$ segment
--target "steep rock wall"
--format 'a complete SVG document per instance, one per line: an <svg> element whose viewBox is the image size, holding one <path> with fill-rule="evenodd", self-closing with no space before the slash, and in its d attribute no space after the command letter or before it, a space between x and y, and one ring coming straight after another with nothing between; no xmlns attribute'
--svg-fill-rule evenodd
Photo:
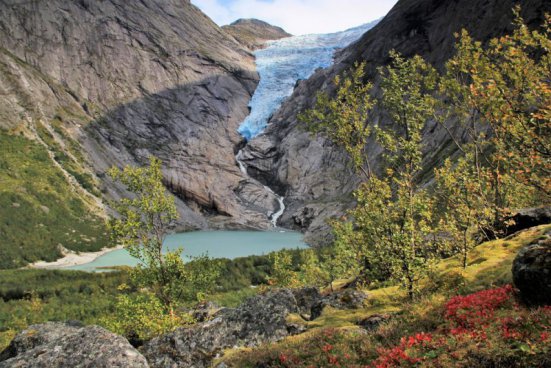
<svg viewBox="0 0 551 368"><path fill-rule="evenodd" d="M243 160L252 174L261 181L276 183L280 193L286 196L287 210L280 221L284 226L293 227L306 231L311 242L322 243L328 240L326 219L340 214L353 203L352 192L361 180L348 168L346 155L323 138L310 136L297 121L297 114L314 104L316 92L320 90L331 90L333 78L352 66L357 61L366 61L367 79L375 80L377 67L387 64L389 51L395 49L407 57L418 53L440 69L454 52L455 34L465 27L475 39L486 41L512 29L512 9L515 4L521 5L523 17L531 27L541 24L544 12L551 12L551 2L544 0L455 0L451 1L429 0L400 0L381 22L356 42L339 52L332 68L317 71L309 80L299 82L293 94L273 116L266 131L251 142L243 152ZM425 132L426 151L424 161L428 177L433 166L455 152L445 130L430 123ZM367 144L368 153L377 160L380 150L373 141ZM372 120L385 125L380 115L376 113ZM453 131L461 137L461 131Z"/></svg>

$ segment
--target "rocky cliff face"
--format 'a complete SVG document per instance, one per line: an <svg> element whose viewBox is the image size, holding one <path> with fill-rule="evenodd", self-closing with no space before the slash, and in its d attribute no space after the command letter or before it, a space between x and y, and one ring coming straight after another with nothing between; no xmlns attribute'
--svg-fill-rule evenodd
<svg viewBox="0 0 551 368"><path fill-rule="evenodd" d="M346 155L323 138L309 136L297 123L297 114L313 105L317 90L331 90L332 78L352 66L357 61L366 61L368 78L373 80L376 76L376 68L387 63L389 50L395 49L406 56L420 54L439 69L454 51L454 34L464 28L476 39L485 41L511 30L512 8L518 2L522 7L522 14L529 25L535 26L541 23L544 13L551 11L551 3L544 0L465 0L449 1L427 0L401 0L381 22L356 42L338 53L334 66L317 72L309 80L300 82L292 95L273 116L265 133L251 141L243 152L243 159L249 170L261 181L278 183L281 193L285 193L287 209L280 221L284 226L299 228L308 232L310 241L322 243L327 237L326 218L342 213L353 201L351 192L360 181L349 168ZM445 131L430 123L425 132L426 151L424 163L428 170L454 152L454 149ZM372 158L380 154L378 146L372 142L366 147ZM376 114L374 121L384 124L383 120ZM453 131L460 136L461 131Z"/></svg>
<svg viewBox="0 0 551 368"><path fill-rule="evenodd" d="M94 175L103 195L89 193L97 204L100 198L118 198L125 192L106 177L105 172L111 165L144 164L150 154L159 157L164 163L163 170L167 187L176 195L178 207L183 219L180 228L228 227L233 228L262 228L270 226L266 214L277 210L277 200L256 181L246 178L238 168L234 156L242 141L236 130L239 124L248 114L248 102L258 83L253 57L248 50L216 25L187 0L146 0L137 2L120 0L93 1L89 0L17 1L0 0L1 87L8 97L0 103L0 127L12 131L23 131L30 139L37 139L36 126L40 120L49 130L54 120L62 134L52 134L63 150L74 139L84 150L86 161L82 170Z"/></svg>
<svg viewBox="0 0 551 368"><path fill-rule="evenodd" d="M240 19L227 26L223 26L222 29L231 35L242 44L251 50L255 50L264 47L266 41L284 38L292 36L281 28L274 26L262 21L255 19Z"/></svg>

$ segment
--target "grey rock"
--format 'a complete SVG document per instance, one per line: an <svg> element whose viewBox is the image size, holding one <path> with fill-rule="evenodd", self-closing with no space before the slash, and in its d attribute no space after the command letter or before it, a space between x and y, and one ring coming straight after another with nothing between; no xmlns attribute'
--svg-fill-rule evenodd
<svg viewBox="0 0 551 368"><path fill-rule="evenodd" d="M213 359L225 349L240 346L257 346L262 343L278 341L291 334L298 332L295 326L289 326L285 319L288 314L299 312L295 296L291 290L283 289L252 297L239 307L234 309L223 309L213 316L213 320L188 328L180 328L173 332L154 339L146 343L142 348L143 353L152 367L209 367Z"/></svg>
<svg viewBox="0 0 551 368"><path fill-rule="evenodd" d="M387 314L375 314L359 321L357 324L364 329L368 331L371 331L376 329L383 323L387 321L391 318L391 316Z"/></svg>
<svg viewBox="0 0 551 368"><path fill-rule="evenodd" d="M258 83L253 55L188 1L172 0L125 1L121 0L91 1L52 0L48 1L0 0L0 94L0 129L23 128L27 135L35 138L37 122L48 125L54 118L60 118L64 129L80 143L87 159L83 165L100 179L105 199L116 199L129 194L121 187L108 179L106 172L112 165L145 165L150 154L163 160L163 174L167 188L174 194L182 220L177 224L176 229L222 228L263 229L271 226L267 213L274 210L273 197L261 194L265 187L256 180L250 180L239 170L234 157L243 140L236 131L240 123L248 114L248 103Z"/></svg>
<svg viewBox="0 0 551 368"><path fill-rule="evenodd" d="M521 210L510 218L514 221L514 224L507 227L506 232L509 234L532 227L540 225L547 224L551 223L551 207L547 206L548 207L530 208Z"/></svg>
<svg viewBox="0 0 551 368"><path fill-rule="evenodd" d="M149 366L145 358L122 337L114 334L98 326L90 326L84 327L77 323L65 323L50 322L43 324L31 326L16 336L10 345L0 356L0 367L21 368L46 368L55 367L60 368L91 367L128 367L145 368Z"/></svg>
<svg viewBox="0 0 551 368"><path fill-rule="evenodd" d="M310 319L313 320L321 316L323 309L327 306L337 309L358 309L363 307L365 301L368 297L368 295L362 291L349 288L350 289L342 289L328 294L321 297L319 301L312 305Z"/></svg>
<svg viewBox="0 0 551 368"><path fill-rule="evenodd" d="M514 286L520 290L521 299L528 305L551 305L551 233L547 233L544 237L520 250L513 263L512 271Z"/></svg>
<svg viewBox="0 0 551 368"><path fill-rule="evenodd" d="M191 312L191 314L196 322L204 322L212 318L220 309L215 303L208 301L197 304Z"/></svg>
<svg viewBox="0 0 551 368"><path fill-rule="evenodd" d="M465 27L476 40L486 41L511 30L513 15L511 10L516 3L522 7L522 15L530 27L540 26L545 13L551 12L551 2L544 0L467 0L447 1L425 0L401 0L394 7L376 26L365 34L356 42L338 52L333 67L318 70L310 79L298 83L293 93L273 115L265 132L251 141L243 151L250 174L263 183L276 183L279 188L278 193L286 196L287 210L280 220L281 225L306 231L308 240L321 244L329 240L329 228L325 221L329 217L339 216L355 202L351 193L361 180L351 169L346 154L327 140L309 135L298 121L297 116L302 110L313 107L317 91L322 90L332 93L334 77L353 66L355 62L366 61L366 79L371 80L377 87L376 69L389 63L388 52L393 49L407 56L418 54L440 69L454 52L455 34ZM424 134L425 150L423 164L428 173L420 180L430 184L432 177L430 169L457 153L451 140L443 128L434 123L429 123ZM376 142L371 141L365 146L375 170L380 170L381 151ZM370 120L382 126L389 123L382 114L377 110ZM465 139L464 132L450 121L453 135L460 141Z"/></svg>

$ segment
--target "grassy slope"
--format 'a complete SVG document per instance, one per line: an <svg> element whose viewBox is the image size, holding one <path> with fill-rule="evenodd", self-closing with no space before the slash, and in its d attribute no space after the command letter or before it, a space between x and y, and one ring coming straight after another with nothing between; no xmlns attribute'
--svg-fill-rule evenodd
<svg viewBox="0 0 551 368"><path fill-rule="evenodd" d="M306 323L297 315L288 316L289 322L307 324L308 333L290 337L278 343L263 346L259 349L250 349L228 350L222 360L231 367L250 367L257 366L271 357L277 357L283 352L309 350L318 341L325 330L334 329L345 332L350 340L345 343L351 346L364 339L362 329L357 326L357 322L375 314L390 314L399 316L386 333L390 342L406 335L410 332L434 329L440 321L442 304L451 296L457 294L465 294L512 282L511 271L512 262L519 249L537 239L545 232L551 230L551 225L546 225L524 231L509 238L485 243L474 249L469 256L469 265L465 270L461 269L460 257L453 257L440 262L431 278L437 286L426 286L419 300L414 303L408 301L404 292L397 287L386 287L367 291L369 295L365 308L352 311L326 308L318 319Z"/></svg>
<svg viewBox="0 0 551 368"><path fill-rule="evenodd" d="M4 349L16 334L31 324L53 321L78 320L88 324L98 324L102 317L113 313L113 301L118 293L118 286L128 280L127 274L123 272L104 273L98 274L70 271L38 270L0 270L0 335L0 351Z"/></svg>
<svg viewBox="0 0 551 368"><path fill-rule="evenodd" d="M53 164L44 147L36 142L20 136L10 135L0 129L0 268L12 268L19 267L38 260L52 261L60 256L59 245L75 251L94 251L106 246L108 241L103 220L90 212L89 208L69 184L58 168Z"/></svg>
<svg viewBox="0 0 551 368"><path fill-rule="evenodd" d="M511 282L510 270L512 261L519 249L551 229L550 224L523 232L512 238L486 243L476 248L471 254L467 270L461 272L459 259L455 257L439 262L434 278L440 287L430 290L426 289L422 298L414 304L408 303L403 292L396 287L386 287L368 291L370 298L365 308L354 311L345 311L326 308L321 317L307 324L310 329L307 333L289 338L279 343L264 346L260 349L229 350L223 360L235 367L245 367L254 365L255 361L266 355L274 354L287 349L302 349L313 341L319 341L319 334L331 328L350 333L351 340L345 342L350 346L365 341L358 338L360 330L356 325L357 321L377 313L391 313L400 316L401 321L389 327L389 341L397 337L392 334L406 334L417 329L429 329L434 327L434 316L441 316L441 305L450 295L478 291L492 286ZM113 312L113 303L118 292L117 286L128 281L126 272L98 274L64 271L40 270L0 270L0 351L8 344L16 333L30 324L53 320L79 319L88 324L100 324L103 317ZM227 291L213 295L210 299L223 306L233 307L238 305L246 298L255 294L257 290L249 287L236 289L245 283L264 276L266 270L257 270L264 265L263 257L249 257L228 263L224 268L224 274L220 279L230 279L223 288ZM304 323L299 316L291 315L288 320L298 323ZM241 280L240 274L247 275L246 280Z"/></svg>

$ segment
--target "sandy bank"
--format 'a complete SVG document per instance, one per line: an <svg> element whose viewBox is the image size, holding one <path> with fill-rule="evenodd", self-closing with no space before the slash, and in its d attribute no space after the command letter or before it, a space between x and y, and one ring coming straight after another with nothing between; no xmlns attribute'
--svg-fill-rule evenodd
<svg viewBox="0 0 551 368"><path fill-rule="evenodd" d="M82 252L78 253L70 250L64 249L63 253L64 255L63 257L55 261L51 262L42 261L38 261L28 265L27 268L42 269L55 269L73 266L86 264L91 262L101 256L105 254L116 250L123 249L122 245L112 248L104 248L97 252Z"/></svg>

